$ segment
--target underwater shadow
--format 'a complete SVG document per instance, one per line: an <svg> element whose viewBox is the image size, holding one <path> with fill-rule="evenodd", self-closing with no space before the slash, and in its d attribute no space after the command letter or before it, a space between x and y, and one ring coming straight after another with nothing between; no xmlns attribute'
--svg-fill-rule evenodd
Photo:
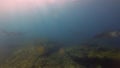
<svg viewBox="0 0 120 68"><path fill-rule="evenodd" d="M91 58L87 57L83 57L81 58L76 56L70 55L68 52L68 55L72 60L73 61L80 65L82 65L86 67L87 68L98 68L99 65L100 67L101 68L120 68L120 60L107 58L99 58L95 57Z"/></svg>

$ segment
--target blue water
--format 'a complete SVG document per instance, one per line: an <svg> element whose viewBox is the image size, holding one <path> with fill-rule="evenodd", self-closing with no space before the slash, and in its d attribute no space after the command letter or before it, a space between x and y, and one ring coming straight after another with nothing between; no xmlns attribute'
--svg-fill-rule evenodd
<svg viewBox="0 0 120 68"><path fill-rule="evenodd" d="M120 1L116 0L95 0L90 0L93 2L88 3L87 0L86 0L85 4L77 3L72 3L68 5L61 8L59 8L55 6L49 6L48 9L47 13L46 13L42 11L38 8L37 10L25 13L14 13L9 17L13 18L9 21L6 21L6 23L0 23L0 27L8 31L18 32L22 32L24 33L22 37L19 38L26 39L39 38L43 38L56 41L71 43L78 43L83 42L91 38L95 35L97 34L105 31L118 30L120 29L120 8ZM56 13L56 15L53 14Z"/></svg>

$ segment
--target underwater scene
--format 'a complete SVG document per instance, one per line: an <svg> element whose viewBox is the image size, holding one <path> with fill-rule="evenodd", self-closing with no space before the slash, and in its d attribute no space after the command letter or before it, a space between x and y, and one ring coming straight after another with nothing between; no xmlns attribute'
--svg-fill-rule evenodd
<svg viewBox="0 0 120 68"><path fill-rule="evenodd" d="M0 68L120 68L120 0L0 0Z"/></svg>

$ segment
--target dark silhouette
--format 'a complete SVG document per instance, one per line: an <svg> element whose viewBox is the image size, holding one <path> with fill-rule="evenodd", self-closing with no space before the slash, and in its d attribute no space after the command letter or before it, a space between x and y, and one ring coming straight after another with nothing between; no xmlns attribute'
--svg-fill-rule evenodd
<svg viewBox="0 0 120 68"><path fill-rule="evenodd" d="M99 58L95 57L91 58L87 57L79 58L81 57L74 56L68 53L68 56L75 62L86 67L87 68L97 68L100 64L101 68L120 68L120 60L115 59L103 58Z"/></svg>
<svg viewBox="0 0 120 68"><path fill-rule="evenodd" d="M120 37L120 31L113 31L109 32L104 32L93 37L96 38L113 38Z"/></svg>

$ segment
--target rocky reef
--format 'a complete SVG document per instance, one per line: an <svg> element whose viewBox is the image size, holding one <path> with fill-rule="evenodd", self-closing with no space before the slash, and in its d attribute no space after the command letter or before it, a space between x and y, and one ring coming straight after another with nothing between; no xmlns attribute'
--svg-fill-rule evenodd
<svg viewBox="0 0 120 68"><path fill-rule="evenodd" d="M14 52L13 53L11 56L6 59L5 60L5 61L1 63L0 67L3 68L63 68L61 67L66 68L119 68L120 66L119 67L120 59L120 50L118 49L107 48L97 47L99 46L93 47L89 47L88 45L88 47L84 45L85 46L79 45L78 47L78 45L74 47L75 46L67 47L62 46L63 44L50 43L46 44L40 43L37 45L31 46L24 48L22 48ZM118 67L115 67L116 66Z"/></svg>

